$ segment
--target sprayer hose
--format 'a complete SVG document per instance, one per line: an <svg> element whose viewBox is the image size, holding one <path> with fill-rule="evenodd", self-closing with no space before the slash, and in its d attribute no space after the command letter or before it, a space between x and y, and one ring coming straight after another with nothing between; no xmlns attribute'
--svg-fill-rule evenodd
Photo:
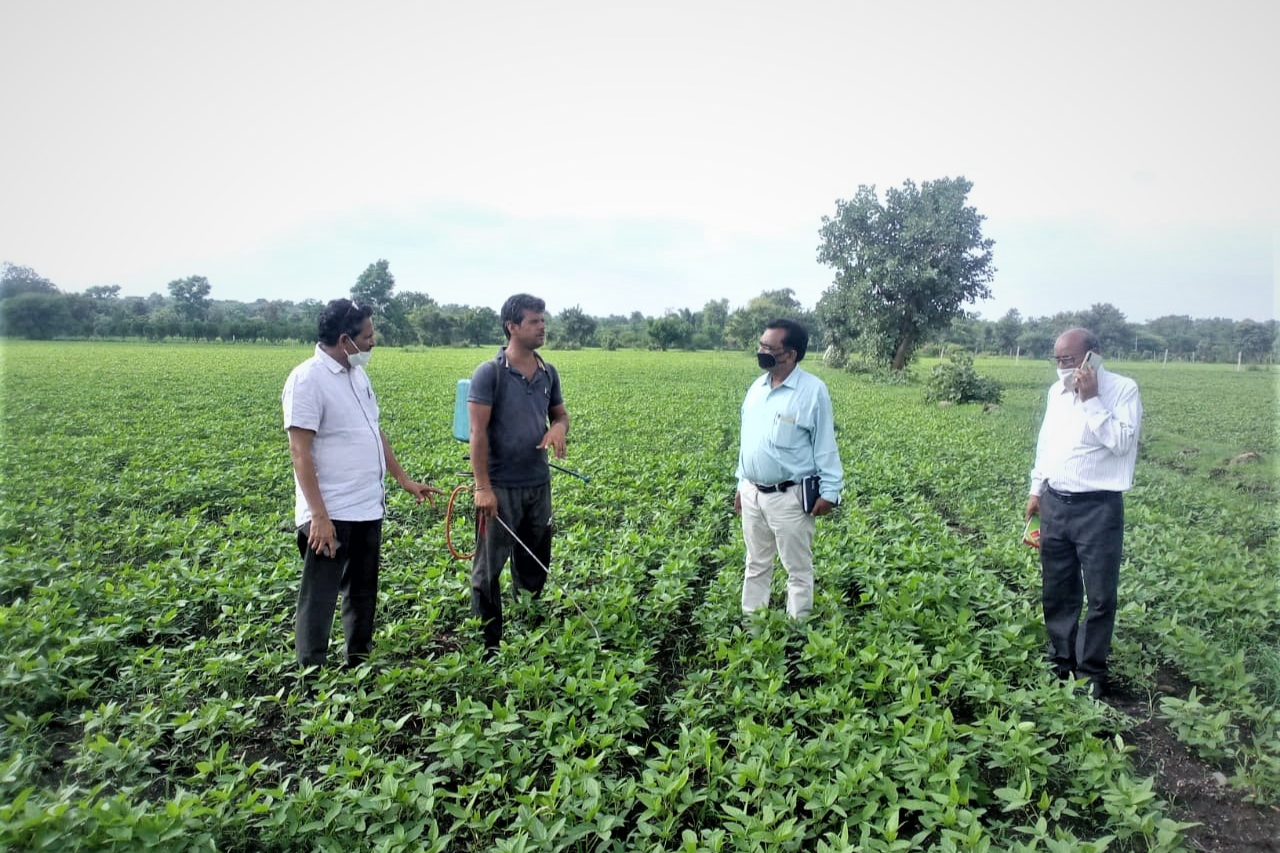
<svg viewBox="0 0 1280 853"><path fill-rule="evenodd" d="M446 542L449 552L457 560L469 560L474 556L475 550L465 554L461 553L455 548L452 537L452 525L454 517L455 501L458 495L463 492L472 493L471 485L462 482L451 491L447 505L445 521Z"/></svg>

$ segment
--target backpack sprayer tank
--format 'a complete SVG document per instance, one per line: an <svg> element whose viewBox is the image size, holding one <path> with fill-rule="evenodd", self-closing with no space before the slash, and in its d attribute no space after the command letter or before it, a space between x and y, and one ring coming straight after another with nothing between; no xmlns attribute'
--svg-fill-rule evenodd
<svg viewBox="0 0 1280 853"><path fill-rule="evenodd" d="M468 402L470 379L459 379L457 384L453 417L453 435L455 439L469 443L470 437Z"/></svg>
<svg viewBox="0 0 1280 853"><path fill-rule="evenodd" d="M458 440L470 444L470 427L468 405L468 400L470 385L470 379L461 379L457 381L453 419L453 437ZM586 483L590 483L590 478L552 462L548 462L550 467L579 479Z"/></svg>

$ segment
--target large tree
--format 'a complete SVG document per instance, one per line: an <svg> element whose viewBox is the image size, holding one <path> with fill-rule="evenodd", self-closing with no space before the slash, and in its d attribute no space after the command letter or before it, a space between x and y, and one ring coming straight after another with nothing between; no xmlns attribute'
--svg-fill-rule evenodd
<svg viewBox="0 0 1280 853"><path fill-rule="evenodd" d="M114 285L103 285L91 286L85 290L85 295L91 298L101 300L118 299L121 287L113 284Z"/></svg>
<svg viewBox="0 0 1280 853"><path fill-rule="evenodd" d="M410 320L419 340L427 346L445 346L451 342L454 326L453 318L444 312L433 300L415 308L410 315Z"/></svg>
<svg viewBox="0 0 1280 853"><path fill-rule="evenodd" d="M1246 319L1237 323L1235 338L1235 344L1239 352L1245 359L1261 361L1272 352L1275 343L1273 324L1259 323L1251 319Z"/></svg>
<svg viewBox="0 0 1280 853"><path fill-rule="evenodd" d="M985 218L965 202L972 183L961 176L924 182L919 188L910 179L900 188L890 188L882 204L874 186L860 186L852 201L837 200L835 217L823 217L818 261L834 268L836 278L819 303L819 313L832 343L843 350L858 348L875 360L889 362L893 371L901 370L930 332L945 328L966 304L990 296L989 283L995 271L992 262L992 240L983 238L981 225Z"/></svg>
<svg viewBox="0 0 1280 853"><path fill-rule="evenodd" d="M995 325L995 335L997 344L1003 353L1013 353L1017 351L1019 337L1023 330L1023 322L1019 311L1013 307Z"/></svg>
<svg viewBox="0 0 1280 853"><path fill-rule="evenodd" d="M380 315L391 302L396 280L389 270L389 262L383 258L365 268L350 291L352 300L359 304L372 306Z"/></svg>
<svg viewBox="0 0 1280 853"><path fill-rule="evenodd" d="M5 262L0 273L0 299L5 299L27 293L50 294L56 294L60 291L52 282L40 275L32 268Z"/></svg>
<svg viewBox="0 0 1280 853"><path fill-rule="evenodd" d="M495 310L487 306L474 307L468 306L445 306L457 308L454 318L454 331L461 341L473 346L498 343L504 339L501 329L500 316Z"/></svg>
<svg viewBox="0 0 1280 853"><path fill-rule="evenodd" d="M596 330L597 324L596 320L583 312L578 304L561 311L556 319L555 334L557 341L563 341L567 347L582 347L588 345Z"/></svg>
<svg viewBox="0 0 1280 853"><path fill-rule="evenodd" d="M1095 303L1086 311L1082 313L1080 325L1092 331L1098 338L1104 352L1115 358L1136 350L1137 338L1133 326L1128 322L1124 313L1110 303Z"/></svg>
<svg viewBox="0 0 1280 853"><path fill-rule="evenodd" d="M1146 323L1145 327L1150 333L1158 335L1163 338L1169 350L1177 357L1184 357L1195 351L1199 336L1196 329L1196 321L1186 315L1164 315Z"/></svg>
<svg viewBox="0 0 1280 853"><path fill-rule="evenodd" d="M647 331L653 345L663 351L678 346L688 346L694 331L687 321L676 314L672 313L655 319L649 323Z"/></svg>
<svg viewBox="0 0 1280 853"><path fill-rule="evenodd" d="M729 301L726 297L718 300L709 300L704 306L700 314L700 335L706 346L717 349L724 346L725 331L729 316Z"/></svg>
<svg viewBox="0 0 1280 853"><path fill-rule="evenodd" d="M27 291L0 301L0 333L12 337L21 337L38 340L47 340L70 331L71 319L66 297L62 294L42 291Z"/></svg>
<svg viewBox="0 0 1280 853"><path fill-rule="evenodd" d="M781 318L792 319L805 325L810 333L811 348L819 338L815 332L812 316L804 310L790 287L776 290L765 291L749 300L746 306L738 309L728 316L724 329L724 337L731 346L754 349L768 322Z"/></svg>
<svg viewBox="0 0 1280 853"><path fill-rule="evenodd" d="M209 305L208 297L212 287L205 276L190 276L186 278L171 281L167 286L179 315L188 320L199 320L205 318Z"/></svg>

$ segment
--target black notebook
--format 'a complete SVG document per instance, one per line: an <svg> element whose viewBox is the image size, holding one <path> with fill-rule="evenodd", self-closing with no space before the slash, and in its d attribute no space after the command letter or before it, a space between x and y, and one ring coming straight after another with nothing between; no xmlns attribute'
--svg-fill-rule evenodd
<svg viewBox="0 0 1280 853"><path fill-rule="evenodd" d="M812 514L813 510L820 495L820 476L815 474L805 477L801 482L802 507L806 514Z"/></svg>

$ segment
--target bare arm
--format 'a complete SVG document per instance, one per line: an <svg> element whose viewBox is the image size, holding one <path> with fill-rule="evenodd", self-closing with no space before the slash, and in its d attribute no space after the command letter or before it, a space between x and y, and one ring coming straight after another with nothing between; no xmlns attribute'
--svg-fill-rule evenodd
<svg viewBox="0 0 1280 853"><path fill-rule="evenodd" d="M434 494L444 494L442 490L432 486L412 480L406 473L398 461L390 444L384 432L379 430L387 470L401 487L415 496L416 502L420 504L425 500L430 500L434 503Z"/></svg>
<svg viewBox="0 0 1280 853"><path fill-rule="evenodd" d="M497 502L492 490L489 478L489 449L488 428L493 407L480 403L468 402L468 411L470 426L469 457L474 481L474 499L477 510L487 517L495 517L497 513Z"/></svg>
<svg viewBox="0 0 1280 853"><path fill-rule="evenodd" d="M537 449L553 448L556 458L564 458L566 454L566 439L569 426L569 418L566 407L562 403L550 408L549 412L551 424Z"/></svg>
<svg viewBox="0 0 1280 853"><path fill-rule="evenodd" d="M308 547L319 554L330 557L335 556L338 548L338 543L335 530L322 497L312 454L315 431L291 426L288 430L290 454L296 478L311 514L311 521L308 536Z"/></svg>

